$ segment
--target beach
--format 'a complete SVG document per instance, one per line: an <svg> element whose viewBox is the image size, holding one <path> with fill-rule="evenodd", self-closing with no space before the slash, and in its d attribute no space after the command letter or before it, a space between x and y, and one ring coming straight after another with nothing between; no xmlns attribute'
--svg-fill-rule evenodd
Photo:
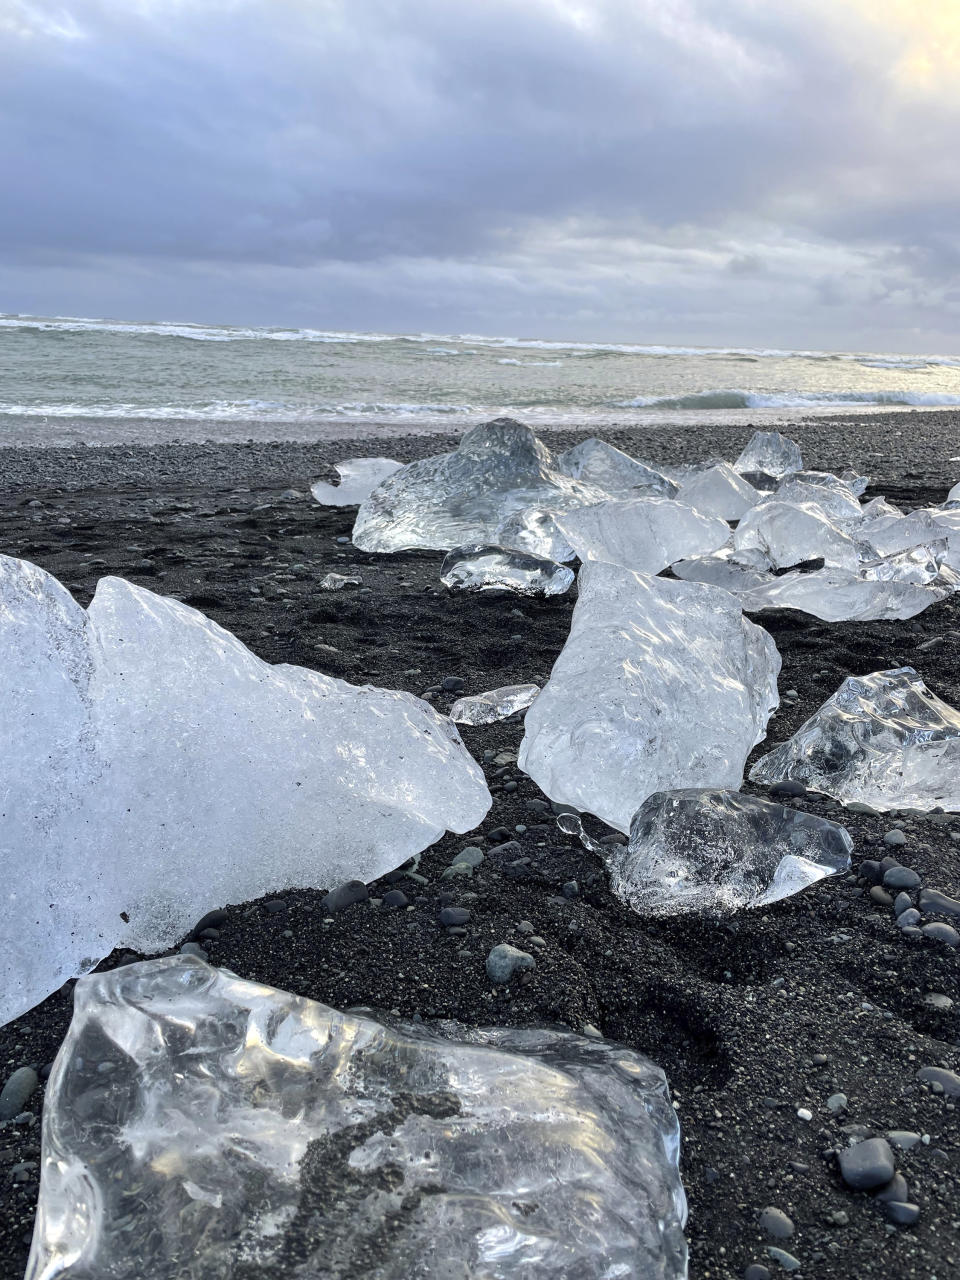
<svg viewBox="0 0 960 1280"><path fill-rule="evenodd" d="M752 1263L783 1270L770 1246L798 1261L796 1280L901 1276L945 1280L960 1269L960 1140L955 1097L933 1092L916 1077L925 1065L960 1071L959 952L940 942L901 934L889 905L857 871L861 862L891 853L882 837L896 826L907 841L891 851L929 887L960 896L960 814L901 818L852 812L812 793L789 803L845 824L855 842L853 871L771 906L720 919L642 919L611 895L600 861L557 828L549 803L513 763L524 727L515 719L481 728L462 726L462 738L485 771L495 802L480 831L445 837L426 851L416 872L369 885L369 897L326 919L319 902L331 885L284 887L254 903L208 903L227 912L218 937L205 942L212 964L343 1009L363 1005L408 1017L457 1019L467 1024L589 1026L648 1055L666 1071L680 1118L692 1280L738 1280ZM545 598L447 591L439 582L440 552L367 555L348 542L355 510L318 507L308 488L340 459L383 454L405 462L453 447L455 435L406 432L315 440L203 443L192 423L190 443L0 448L0 552L32 561L55 575L86 605L100 577L112 573L201 609L269 662L298 664L349 680L424 694L456 676L469 694L516 683L544 683L568 633L574 595ZM753 759L790 736L849 675L913 664L934 693L960 707L960 597L953 596L906 622L825 623L791 610L757 615L783 655L780 691L797 690L796 701L782 703ZM940 502L960 476L960 413L930 410L798 420L785 429L800 443L806 466L870 475L867 497L882 493L905 509ZM27 1104L32 1118L0 1128L0 1168L7 1190L0 1216L0 1276L19 1277L26 1263L38 1186L40 1087ZM834 1155L859 1130L880 1136L897 1130L920 1137L895 1155L920 1219L906 1230L894 1227L873 1198L843 1185ZM598 435L638 457L667 465L736 456L753 429L745 424L697 421L598 431ZM70 1021L71 984L0 1032L3 1071L50 1065ZM529 982L492 989L483 960L497 942L524 945L523 921L543 940ZM486 856L470 879L441 879L458 849L479 844ZM776 1240L758 1228L758 1214L769 1206L788 1216L795 1230ZM469 908L466 936L449 936L436 919L445 904ZM361 577L361 586L321 593L316 584L329 571ZM544 430L549 447L568 447L591 430ZM409 905L391 912L376 904L390 886L403 890ZM427 696L443 712L459 693L438 690ZM130 962L130 953L114 953L101 967Z"/></svg>

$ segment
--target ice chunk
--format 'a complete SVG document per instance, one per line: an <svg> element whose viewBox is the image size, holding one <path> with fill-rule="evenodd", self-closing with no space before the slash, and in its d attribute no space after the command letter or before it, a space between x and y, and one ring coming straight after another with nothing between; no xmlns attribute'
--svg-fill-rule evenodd
<svg viewBox="0 0 960 1280"><path fill-rule="evenodd" d="M769 785L785 779L795 780L847 803L860 802L882 811L903 808L960 810L960 713L931 693L913 668L905 667L846 679L835 694L788 740L756 763L749 774L752 781Z"/></svg>
<svg viewBox="0 0 960 1280"><path fill-rule="evenodd" d="M345 576L335 572L328 572L320 581L318 585L319 589L325 591L337 591L341 590L346 586L360 585L362 580L358 577Z"/></svg>
<svg viewBox="0 0 960 1280"><path fill-rule="evenodd" d="M576 554L557 526L556 519L557 511L542 507L533 507L514 512L506 517L498 527L495 540L497 545L519 550L560 562L576 559Z"/></svg>
<svg viewBox="0 0 960 1280"><path fill-rule="evenodd" d="M710 555L690 558L675 563L670 567L675 576L683 580L708 583L735 593L776 581L772 572L773 567L766 555L757 549L737 551L731 546L727 546Z"/></svg>
<svg viewBox="0 0 960 1280"><path fill-rule="evenodd" d="M539 685L531 683L503 687L480 694L459 699L452 706L449 715L454 722L475 725L483 725L500 721L519 711L529 707L540 692Z"/></svg>
<svg viewBox="0 0 960 1280"><path fill-rule="evenodd" d="M602 561L645 573L656 573L679 559L713 551L724 544L731 533L726 522L714 516L706 515L681 502L658 498L642 498L622 501L609 501L563 513L556 518L558 526L582 561Z"/></svg>
<svg viewBox="0 0 960 1280"><path fill-rule="evenodd" d="M718 517L726 521L739 520L746 511L760 499L761 494L726 463L721 463L697 473L682 484L678 497L680 501L695 508L702 513Z"/></svg>
<svg viewBox="0 0 960 1280"><path fill-rule="evenodd" d="M734 547L737 552L756 549L764 553L776 568L787 568L807 561L823 559L826 565L856 570L858 563L857 547L852 539L830 519L820 506L813 503L789 503L775 497L749 509L734 531Z"/></svg>
<svg viewBox="0 0 960 1280"><path fill-rule="evenodd" d="M902 515L899 509L882 496L879 496L862 505L861 512L864 521L868 521L881 516L898 516Z"/></svg>
<svg viewBox="0 0 960 1280"><path fill-rule="evenodd" d="M602 500L608 496L599 487L573 479L558 470L550 450L524 425L502 417L464 433L457 450L412 463L388 477L361 505L353 530L354 545L367 551L392 552L409 548L450 549L473 543L492 543L507 516L535 505L557 510Z"/></svg>
<svg viewBox="0 0 960 1280"><path fill-rule="evenodd" d="M333 885L349 878L374 879L435 841L448 828L464 832L479 823L491 804L486 784L450 721L412 694L353 685L303 668L265 664L226 631L192 608L116 578L102 578L88 612L80 609L54 578L23 561L0 556L0 722L2 726L3 863L9 911L16 910L17 926L0 934L0 1022L18 1015L121 944L146 952L171 946L210 908L287 887Z"/></svg>
<svg viewBox="0 0 960 1280"><path fill-rule="evenodd" d="M687 1273L683 1226L687 1208L678 1172L679 1128L662 1070L633 1050L566 1031L493 1027L475 1030L447 1021L434 1031L414 1022L384 1023L365 1013L347 1013L210 967L194 957L174 956L83 978L76 988L73 1019L51 1075L44 1110L40 1199L26 1280L109 1277L113 1280L177 1280L181 1277L368 1276L383 1280L480 1276L490 1280L610 1280L683 1280Z"/></svg>
<svg viewBox="0 0 960 1280"><path fill-rule="evenodd" d="M856 496L849 487L835 477L820 473L801 473L789 476L779 484L774 497L764 498L764 502L779 501L797 504L814 504L833 521L839 524L859 524L862 519L862 509ZM806 481L805 476L823 477L813 481Z"/></svg>
<svg viewBox="0 0 960 1280"><path fill-rule="evenodd" d="M884 582L905 582L926 585L935 582L941 575L939 560L946 551L946 543L941 540L929 545L912 547L889 556L862 562L859 572L861 578Z"/></svg>
<svg viewBox="0 0 960 1280"><path fill-rule="evenodd" d="M918 510L905 515L899 514L885 515L863 520L854 533L863 559L868 560L890 556L907 549L931 543L944 536L944 529L939 526L929 510Z"/></svg>
<svg viewBox="0 0 960 1280"><path fill-rule="evenodd" d="M843 569L826 568L815 572L792 572L773 578L769 582L741 590L739 599L745 611L752 612L776 608L788 608L802 611L829 622L909 619L954 593L956 585L942 577L938 584L925 586L903 579L868 578ZM879 574L882 566L867 566Z"/></svg>
<svg viewBox="0 0 960 1280"><path fill-rule="evenodd" d="M498 589L527 594L553 595L565 593L575 580L572 570L552 560L497 545L469 545L454 549L445 558L441 567L441 580L447 587L473 590Z"/></svg>
<svg viewBox="0 0 960 1280"><path fill-rule="evenodd" d="M385 479L403 466L400 462L382 457L350 459L336 464L334 468L341 478L337 486L320 481L315 482L311 487L311 492L316 501L322 505L337 506L358 505Z"/></svg>
<svg viewBox="0 0 960 1280"><path fill-rule="evenodd" d="M559 455L557 459L557 468L575 479L591 483L611 496L620 497L652 496L675 497L678 485L661 472L633 458L600 439L591 437Z"/></svg>
<svg viewBox="0 0 960 1280"><path fill-rule="evenodd" d="M951 502L955 501L960 502L960 482L950 489L947 495L946 501Z"/></svg>
<svg viewBox="0 0 960 1280"><path fill-rule="evenodd" d="M669 786L740 785L746 756L763 735L771 711L777 705L776 678L781 663L771 636L744 618L732 595L709 585L648 577L611 564L589 563L582 567L570 635L553 668L550 679L527 714L518 763L551 799L592 813L623 832L645 796Z"/></svg>
<svg viewBox="0 0 960 1280"><path fill-rule="evenodd" d="M734 464L734 469L741 474L748 472L760 472L779 478L789 473L802 470L803 465L799 446L791 439L777 432L756 431L752 436Z"/></svg>
<svg viewBox="0 0 960 1280"><path fill-rule="evenodd" d="M853 843L846 829L819 817L733 790L688 788L655 793L646 799L631 822L629 846L608 846L611 890L642 915L662 916L691 912L722 913L766 905L794 894L820 879L849 868Z"/></svg>

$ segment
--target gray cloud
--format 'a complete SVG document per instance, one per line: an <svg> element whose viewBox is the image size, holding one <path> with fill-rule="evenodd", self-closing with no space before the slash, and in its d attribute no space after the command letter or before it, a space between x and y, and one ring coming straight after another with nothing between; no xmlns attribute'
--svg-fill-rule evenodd
<svg viewBox="0 0 960 1280"><path fill-rule="evenodd" d="M505 331L662 340L803 342L809 345L943 345L954 329L960 243L954 225L959 179L945 161L960 109L950 83L919 86L896 79L903 34L850 3L791 0L773 7L742 0L275 0L77 0L72 4L0 0L0 163L9 195L0 208L0 308L371 328Z"/></svg>

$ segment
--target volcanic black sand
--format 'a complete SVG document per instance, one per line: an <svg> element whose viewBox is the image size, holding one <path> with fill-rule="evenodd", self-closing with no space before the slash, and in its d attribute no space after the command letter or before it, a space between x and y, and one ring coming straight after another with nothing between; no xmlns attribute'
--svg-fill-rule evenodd
<svg viewBox="0 0 960 1280"><path fill-rule="evenodd" d="M600 863L560 832L538 789L512 765L523 727L512 721L462 732L468 747L485 765L495 804L481 831L444 839L425 854L416 875L396 880L411 905L398 911L361 901L328 919L319 905L323 889L279 886L269 900L228 906L219 937L206 943L212 961L254 979L341 1007L362 1004L410 1016L456 1018L468 1023L589 1025L651 1056L667 1071L681 1120L692 1278L739 1277L756 1262L783 1273L768 1247L781 1248L796 1280L818 1277L912 1277L947 1280L960 1274L959 1142L956 1099L917 1081L925 1065L960 1070L958 953L940 941L903 935L857 874L829 880L773 907L724 919L646 922L612 898ZM100 575L115 573L204 610L268 661L302 664L346 679L423 693L450 675L463 678L467 693L546 678L566 636L574 600L452 593L438 585L440 554L368 555L346 543L354 511L320 508L309 497L308 484L342 456L385 453L407 460L451 446L448 438L410 437L385 441L0 451L0 551L29 559L54 573L86 604ZM913 663L935 693L960 707L960 598L955 597L904 623L826 624L792 611L761 616L784 657L779 689L799 691L796 705L783 704L757 754L789 736L848 675ZM958 420L948 413L802 424L794 429L808 466L861 468L874 476L873 487L906 507L941 501L960 473ZM846 815L828 800L805 797L796 806L844 821L856 841L854 865L892 853L930 886L955 897L960 889L960 818ZM18 1278L27 1257L38 1184L39 1124L21 1119L0 1129L0 1275ZM845 1187L834 1155L852 1136L893 1130L921 1135L896 1158L921 1217L910 1227L893 1227L873 1196ZM71 983L0 1033L2 1077L24 1064L49 1065L70 1021ZM672 428L606 436L640 456L671 462L737 454L750 429ZM507 988L492 988L483 971L487 951L502 940L536 951L536 970ZM440 879L457 850L472 843L489 852L471 879ZM470 908L466 937L449 936L437 921L438 909L448 903ZM796 1231L782 1240L764 1234L757 1216L770 1205L790 1216ZM364 585L327 595L315 584L328 570L359 575ZM907 842L890 850L881 837L898 825ZM533 949L520 923L529 920L546 945ZM32 1117L42 1112L42 1087L27 1104ZM830 1111L827 1098L846 1094L846 1109ZM433 704L445 711L455 695L437 693ZM2 927L17 929L15 904ZM370 886L375 901L390 886Z"/></svg>

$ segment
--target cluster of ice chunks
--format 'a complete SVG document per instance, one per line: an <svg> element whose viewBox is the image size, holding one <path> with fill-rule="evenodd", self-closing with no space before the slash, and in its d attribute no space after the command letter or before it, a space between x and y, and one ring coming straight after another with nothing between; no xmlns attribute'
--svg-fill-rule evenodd
<svg viewBox="0 0 960 1280"><path fill-rule="evenodd" d="M609 501L563 513L556 518L559 529L582 561L602 561L644 573L656 574L676 560L712 551L723 545L730 533L727 523L715 516L707 515L677 500L656 498L641 498L621 501Z"/></svg>
<svg viewBox="0 0 960 1280"><path fill-rule="evenodd" d="M173 1280L186 1275L375 1275L381 1280L429 1277L548 1280L684 1280L686 1203L678 1172L679 1128L661 1069L633 1050L563 1031L382 1022L365 1013L348 1013L211 968L195 957L175 956L88 976L76 985L73 1020L50 1077L44 1113L40 1199L26 1280L68 1280L109 1276L116 1280Z"/></svg>
<svg viewBox="0 0 960 1280"><path fill-rule="evenodd" d="M503 417L465 432L456 450L409 464L386 478L362 503L353 530L353 544L366 551L391 552L412 548L449 550L466 544L494 544L506 518L531 506L557 511L606 499L605 490L562 473L550 451L526 426Z"/></svg>
<svg viewBox="0 0 960 1280"><path fill-rule="evenodd" d="M605 847L613 892L641 914L658 916L688 913L723 913L766 905L795 894L816 881L849 868L853 842L845 829L825 819L738 791L714 788L688 788L657 792L646 799L631 821L629 845Z"/></svg>
<svg viewBox="0 0 960 1280"><path fill-rule="evenodd" d="M551 799L591 813L625 833L640 802L650 793L676 786L740 786L746 756L763 737L769 716L778 703L776 679L781 663L771 636L743 617L739 604L728 592L702 584L650 577L599 561L582 566L570 634L541 693L527 713L518 764Z"/></svg>
<svg viewBox="0 0 960 1280"><path fill-rule="evenodd" d="M400 462L381 456L346 460L337 464L334 468L340 477L338 486L317 480L311 487L311 492L316 501L322 505L335 506L359 505L385 479L403 466Z"/></svg>
<svg viewBox="0 0 960 1280"><path fill-rule="evenodd" d="M960 810L960 713L930 692L912 667L903 668L850 677L791 738L758 761L749 772L752 781L768 785L791 779L846 803L860 802L882 811L899 808Z"/></svg>
<svg viewBox="0 0 960 1280"><path fill-rule="evenodd" d="M540 692L540 686L531 683L503 687L479 694L458 699L451 708L449 715L454 722L472 725L483 725L498 722L530 706Z"/></svg>
<svg viewBox="0 0 960 1280"><path fill-rule="evenodd" d="M480 822L492 802L483 777L451 722L414 695L344 682L294 665L271 666L195 609L117 578L103 578L86 612L54 577L24 561L0 556L0 787L5 815L1 835L6 913L18 922L0 935L0 1023L22 1013L122 944L147 952L175 943L210 908L288 886L331 885L349 878L374 879L434 842L448 828L462 833Z"/></svg>
<svg viewBox="0 0 960 1280"><path fill-rule="evenodd" d="M450 588L473 590L498 589L533 595L553 595L566 593L573 583L575 576L571 569L547 558L501 546L477 544L460 547L453 550L445 557L441 567L441 581Z"/></svg>

